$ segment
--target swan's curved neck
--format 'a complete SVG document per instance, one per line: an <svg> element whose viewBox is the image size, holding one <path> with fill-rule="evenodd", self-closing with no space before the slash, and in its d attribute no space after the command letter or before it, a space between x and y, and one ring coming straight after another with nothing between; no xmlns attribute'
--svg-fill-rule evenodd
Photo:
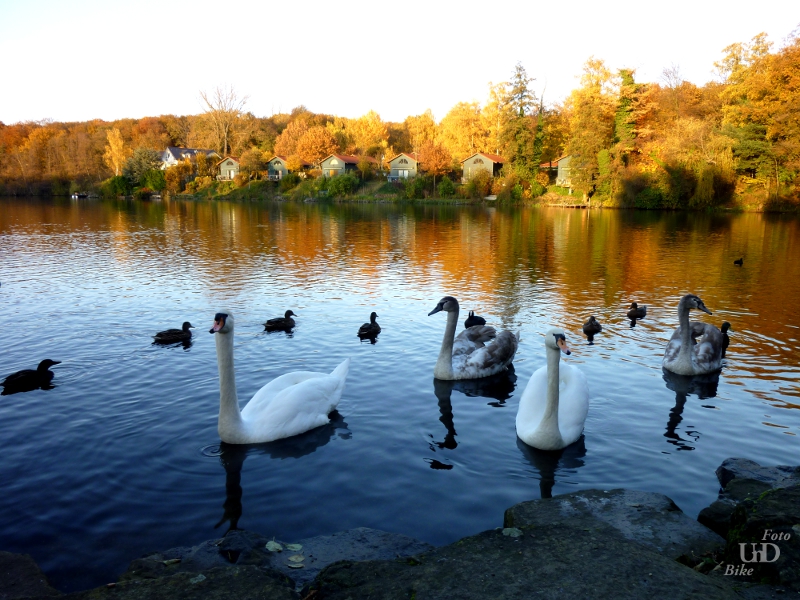
<svg viewBox="0 0 800 600"><path fill-rule="evenodd" d="M447 312L447 322L439 355L434 371L434 377L441 379L451 379L453 371L452 366L452 355L455 332L457 328L458 316L458 310Z"/></svg>
<svg viewBox="0 0 800 600"><path fill-rule="evenodd" d="M687 360L690 359L692 348L690 322L689 314L691 310L685 304L682 299L678 307L678 311L680 330L681 347L680 348L679 354L686 358Z"/></svg>
<svg viewBox="0 0 800 600"><path fill-rule="evenodd" d="M241 414L239 409L235 378L233 351L233 332L229 333L215 333L219 375L220 379L220 406L218 427L221 437L223 431L239 430L242 426Z"/></svg>
<svg viewBox="0 0 800 600"><path fill-rule="evenodd" d="M538 432L541 437L546 437L550 445L557 447L563 446L563 440L560 433L558 418L559 402L559 385L560 349L547 346L547 382L546 403L545 410L538 428Z"/></svg>

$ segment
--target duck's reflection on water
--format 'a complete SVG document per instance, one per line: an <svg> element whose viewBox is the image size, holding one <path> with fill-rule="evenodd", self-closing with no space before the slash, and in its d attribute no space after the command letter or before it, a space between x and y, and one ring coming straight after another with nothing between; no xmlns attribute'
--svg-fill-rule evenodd
<svg viewBox="0 0 800 600"><path fill-rule="evenodd" d="M576 442L563 449L555 451L542 451L527 445L521 439L517 438L517 446L525 457L539 474L539 483L541 498L551 498L556 479L556 474L573 472L584 465L584 458L586 454L585 435L581 436Z"/></svg>
<svg viewBox="0 0 800 600"><path fill-rule="evenodd" d="M457 433L455 428L451 395L454 390L470 397L482 397L492 399L486 404L496 407L504 406L506 400L511 397L516 386L517 377L512 363L506 371L489 377L477 379L449 381L433 378L434 393L437 398L440 414L439 420L445 427L446 432L443 441L432 441L429 446L434 452L438 449L454 450L458 444L456 440ZM449 470L452 466L433 459L426 459L432 469Z"/></svg>
<svg viewBox="0 0 800 600"><path fill-rule="evenodd" d="M691 376L679 375L662 368L662 376L666 383L667 388L675 392L675 404L670 411L666 429L664 435L669 443L675 446L678 451L691 451L695 449L694 444L700 439L700 433L693 428L684 430L683 438L678 432L678 427L683 420L682 414L689 395L696 395L700 400L716 397L718 388L720 371L708 374Z"/></svg>
<svg viewBox="0 0 800 600"><path fill-rule="evenodd" d="M219 460L226 473L226 497L223 507L224 511L221 519L213 527L217 528L229 521L228 531L238 529L238 522L242 514L242 498L241 475L243 464L248 455L267 455L273 459L299 458L311 454L335 437L350 439L352 435L344 418L336 410L329 415L330 423L297 436L263 444L244 445L228 444L222 441L219 446Z"/></svg>

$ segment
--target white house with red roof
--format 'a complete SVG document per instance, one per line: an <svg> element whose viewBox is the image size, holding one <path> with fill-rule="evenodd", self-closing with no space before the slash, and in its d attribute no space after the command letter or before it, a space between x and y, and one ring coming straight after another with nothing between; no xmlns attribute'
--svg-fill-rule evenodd
<svg viewBox="0 0 800 600"><path fill-rule="evenodd" d="M356 156L335 154L332 154L322 160L320 164L323 175L330 177L356 170L358 163L362 160L366 160L372 163L377 167L379 162L374 158L367 156L360 157Z"/></svg>
<svg viewBox="0 0 800 600"><path fill-rule="evenodd" d="M487 171L491 177L497 177L499 173L506 161L506 159L498 155L482 152L478 152L461 161L462 165L462 182L465 183L471 179L481 170Z"/></svg>
<svg viewBox="0 0 800 600"><path fill-rule="evenodd" d="M275 155L267 163L268 180L279 181L289 173L289 171L287 164L288 157L280 155ZM304 171L313 166L312 163L301 160L301 167Z"/></svg>
<svg viewBox="0 0 800 600"><path fill-rule="evenodd" d="M388 177L389 181L398 181L404 179L416 177L419 173L419 167L418 154L414 152L408 153L400 153L388 161L389 169L389 173Z"/></svg>

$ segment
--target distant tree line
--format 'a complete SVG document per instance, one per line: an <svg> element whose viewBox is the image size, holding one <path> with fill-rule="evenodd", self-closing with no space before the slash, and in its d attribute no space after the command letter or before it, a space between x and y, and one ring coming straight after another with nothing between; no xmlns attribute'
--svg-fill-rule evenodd
<svg viewBox="0 0 800 600"><path fill-rule="evenodd" d="M169 146L213 149L222 156L237 156L245 178L262 176L271 155L286 156L290 170L299 171L304 161L316 166L332 152L374 158L384 170L390 158L401 152L416 152L433 185L449 174L445 191L460 174L460 161L477 152L497 153L506 159L501 183L480 180L472 184L476 194L498 190L515 200L538 196L555 182L539 165L569 154L572 195L580 201L609 206L632 206L646 208L709 207L737 200L751 203L800 202L800 39L794 34L776 50L763 33L746 42L726 47L716 67L718 79L699 87L683 79L676 64L664 69L659 82L639 83L632 69L610 70L601 59L589 58L578 86L561 104L548 104L534 90L534 80L519 63L508 81L490 85L486 102L459 102L437 123L430 110L398 122L386 122L374 110L356 119L311 112L301 105L290 112L259 118L246 110L247 98L239 97L231 86L200 93L205 109L202 114L74 123L28 122L0 126L0 194L62 194L104 185L121 188L149 187L181 191L198 178L214 179L214 165L205 159L158 174L155 156ZM358 165L362 176L368 176L375 163L366 160Z"/></svg>

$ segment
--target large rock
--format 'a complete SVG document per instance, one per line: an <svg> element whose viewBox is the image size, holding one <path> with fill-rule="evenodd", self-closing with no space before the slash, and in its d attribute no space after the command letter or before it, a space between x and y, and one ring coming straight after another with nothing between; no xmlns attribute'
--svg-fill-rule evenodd
<svg viewBox="0 0 800 600"><path fill-rule="evenodd" d="M587 527L591 527L592 519L599 519L620 532L626 539L638 542L671 559L677 559L683 556L700 555L721 549L726 542L723 538L684 514L670 498L662 494L621 489L608 491L588 490L558 496L553 498L520 503L508 509L505 514L505 527L541 526L550 523L564 522L579 523L585 521Z"/></svg>
<svg viewBox="0 0 800 600"><path fill-rule="evenodd" d="M15 554L8 552L0 551L0 600L12 600L29 597L50 597L59 595L59 591L51 587L45 575L29 555Z"/></svg>
<svg viewBox="0 0 800 600"><path fill-rule="evenodd" d="M740 458L727 458L715 471L722 488L726 488L732 479L745 479L758 481L768 484L770 488L786 487L800 484L800 467L782 465L765 467L752 460Z"/></svg>
<svg viewBox="0 0 800 600"><path fill-rule="evenodd" d="M784 466L763 466L751 460L740 458L727 458L716 470L721 489L717 500L708 507L701 510L698 516L698 522L727 539L731 523L731 516L739 503L756 499L766 491L800 484L800 467Z"/></svg>
<svg viewBox="0 0 800 600"><path fill-rule="evenodd" d="M800 484L790 487L781 487L765 492L753 500L747 500L738 504L731 518L731 525L725 555L726 569L740 567L753 570L747 576L752 581L767 581L773 584L788 586L800 592ZM753 551L763 551L761 559L756 559Z"/></svg>
<svg viewBox="0 0 800 600"><path fill-rule="evenodd" d="M554 523L538 521L513 528L487 531L411 559L390 561L340 562L327 567L303 593L329 600L340 600L416 598L430 600L465 600L547 598L684 599L730 599L739 597L721 581L704 576L656 551L652 546L632 541L606 522L586 512Z"/></svg>
<svg viewBox="0 0 800 600"><path fill-rule="evenodd" d="M251 565L241 566L217 567L206 570L201 573L179 572L157 578L133 579L61 597L66 600L227 600L236 599L259 600L301 600L291 583L287 583L284 578L275 576L275 572Z"/></svg>

